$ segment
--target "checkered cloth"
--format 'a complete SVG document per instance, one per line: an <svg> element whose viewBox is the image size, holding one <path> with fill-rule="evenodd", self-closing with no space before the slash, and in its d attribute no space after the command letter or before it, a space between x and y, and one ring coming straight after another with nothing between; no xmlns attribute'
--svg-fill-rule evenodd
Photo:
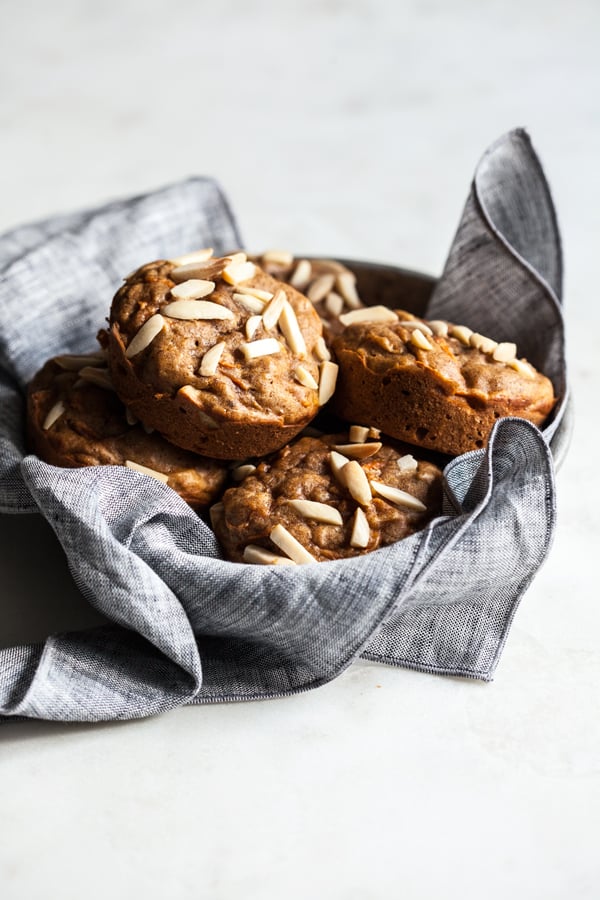
<svg viewBox="0 0 600 900"><path fill-rule="evenodd" d="M499 420L487 448L458 457L447 466L444 515L410 538L362 557L299 567L259 567L224 562L212 532L167 485L122 467L58 468L25 453L24 438L24 386L46 359L56 354L89 352L123 274L149 259L166 258L208 244L221 253L242 244L226 201L213 180L195 178L154 193L17 229L0 239L0 512L40 514L50 523L64 549L73 578L84 597L112 623L84 631L53 635L43 643L0 651L0 713L3 720L13 717L90 721L143 717L184 704L277 697L314 687L334 678L357 657L439 673L491 679L517 604L549 550L555 522L553 463L549 441L558 441L567 397L560 304L561 255L558 231L545 179L525 132L514 131L489 148L478 167L446 268L430 302L430 315L464 323L497 339L517 341L519 351L552 377L561 402L545 436L523 419Z"/></svg>

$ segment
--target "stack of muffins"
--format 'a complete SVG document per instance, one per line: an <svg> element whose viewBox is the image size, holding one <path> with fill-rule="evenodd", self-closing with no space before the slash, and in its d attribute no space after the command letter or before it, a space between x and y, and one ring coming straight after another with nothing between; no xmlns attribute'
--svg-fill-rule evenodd
<svg viewBox="0 0 600 900"><path fill-rule="evenodd" d="M124 465L163 481L202 515L207 513L227 558L238 562L291 565L356 556L397 541L422 528L441 511L442 473L430 451L451 456L484 446L497 418L516 414L542 426L556 402L551 382L517 354L517 347L471 331L466 325L420 319L408 312L361 302L352 271L332 260L295 260L288 252L270 251L255 259L239 251L217 259L208 248L174 259L148 263L128 276L112 302L108 329L99 333L100 351L88 356L58 356L46 363L30 384L28 395L28 432L31 449L48 462L59 466ZM342 432L340 419L351 425Z"/></svg>

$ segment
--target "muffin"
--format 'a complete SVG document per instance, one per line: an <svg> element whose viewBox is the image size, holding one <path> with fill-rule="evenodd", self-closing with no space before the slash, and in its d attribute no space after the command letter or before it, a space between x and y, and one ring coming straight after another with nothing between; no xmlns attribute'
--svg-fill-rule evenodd
<svg viewBox="0 0 600 900"><path fill-rule="evenodd" d="M333 341L333 349L340 369L334 405L336 413L345 420L363 419L394 438L451 455L456 455L485 446L494 421L503 416L518 416L542 426L556 403L552 383L526 360L518 358L516 344L499 343L468 328L443 321L426 321L402 310L394 312L384 307L373 307L341 315L344 332Z"/></svg>
<svg viewBox="0 0 600 900"><path fill-rule="evenodd" d="M27 403L29 448L47 462L57 466L76 467L103 465L123 465L150 475L166 483L197 511L204 511L219 496L226 482L227 470L223 463L203 458L174 446L166 441L157 433L149 433L134 419L113 390L103 354L89 356L61 356L48 361L29 384Z"/></svg>
<svg viewBox="0 0 600 900"><path fill-rule="evenodd" d="M227 490L220 502L211 508L211 522L226 555L230 560L264 564L297 564L346 558L364 554L399 540L422 528L441 511L441 471L431 463L417 460L409 453L379 441L368 440L369 428L354 426L349 435L301 437L247 473L240 484Z"/></svg>
<svg viewBox="0 0 600 900"><path fill-rule="evenodd" d="M211 258L209 250L185 257L148 263L128 277L112 302L108 331L101 340L107 348L110 372L117 393L136 417L180 447L207 456L226 459L265 455L288 443L314 416L332 394L337 371L322 340L322 324L310 301L292 287L275 280L239 252L223 258Z"/></svg>

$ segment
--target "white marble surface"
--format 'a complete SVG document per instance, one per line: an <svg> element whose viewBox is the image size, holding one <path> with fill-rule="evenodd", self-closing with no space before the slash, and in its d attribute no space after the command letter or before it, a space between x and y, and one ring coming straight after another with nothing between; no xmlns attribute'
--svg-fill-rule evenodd
<svg viewBox="0 0 600 900"><path fill-rule="evenodd" d="M596 0L473 0L410 2L183 2L159 0L37 3L0 3L0 114L1 130L0 227L157 186L193 173L216 174L231 196L248 245L369 258L440 272L476 160L489 141L516 124L528 126L551 180L564 235L571 374L578 416L574 442L559 478L560 521L553 553L519 608L495 681L487 685L359 663L325 688L283 700L182 710L145 722L88 727L14 723L0 732L0 883L3 900L48 898L209 898L215 900L323 897L329 900L428 899L434 896L579 900L600 896L600 604L596 573L599 531L597 371L600 114L600 7ZM89 621L90 614L70 583L59 551L40 522L2 520L0 639L5 644ZM25 540L47 557L47 571L17 564Z"/></svg>

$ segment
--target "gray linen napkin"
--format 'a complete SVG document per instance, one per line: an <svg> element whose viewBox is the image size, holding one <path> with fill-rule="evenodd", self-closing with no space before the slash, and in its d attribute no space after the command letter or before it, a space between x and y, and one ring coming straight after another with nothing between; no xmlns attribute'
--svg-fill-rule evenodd
<svg viewBox="0 0 600 900"><path fill-rule="evenodd" d="M553 463L547 439L557 437L567 398L560 305L561 250L552 204L542 171L526 134L518 129L498 141L480 162L444 273L431 300L430 314L465 323L497 338L516 340L522 353L552 377L561 401L545 436L525 420L505 419L496 425L487 450L465 454L447 465L445 513L420 534L361 558L297 567L245 566L224 561L211 531L168 486L123 467L63 469L25 454L23 393L27 382L49 355L90 350L123 274L143 262L211 244L220 253L242 244L225 200L212 179L192 179L154 193L18 229L0 239L0 512L43 514L58 536L75 582L88 601L112 624L50 637L43 643L0 651L0 716L87 721L144 717L182 704L269 698L316 687L337 676L357 656L438 673L458 674L489 680L494 672L516 605L549 550L555 522Z"/></svg>

